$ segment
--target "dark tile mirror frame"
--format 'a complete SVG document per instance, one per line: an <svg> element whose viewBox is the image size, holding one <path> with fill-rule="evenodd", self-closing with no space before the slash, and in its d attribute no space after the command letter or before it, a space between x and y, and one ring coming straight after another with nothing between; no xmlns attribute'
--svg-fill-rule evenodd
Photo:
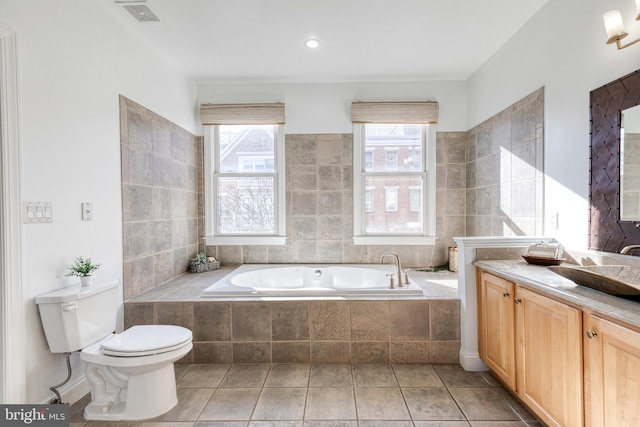
<svg viewBox="0 0 640 427"><path fill-rule="evenodd" d="M640 221L620 221L620 133L621 111L640 104L640 69L590 92L590 158L591 162L590 173L590 208L589 231L589 249L618 253L625 245L640 244Z"/></svg>

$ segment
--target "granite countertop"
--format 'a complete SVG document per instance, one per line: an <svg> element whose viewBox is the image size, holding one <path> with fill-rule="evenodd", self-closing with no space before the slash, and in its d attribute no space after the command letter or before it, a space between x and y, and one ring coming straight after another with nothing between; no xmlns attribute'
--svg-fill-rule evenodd
<svg viewBox="0 0 640 427"><path fill-rule="evenodd" d="M557 274L543 266L531 265L521 260L476 260L474 265L488 272L502 277L566 303L587 313L593 313L600 317L621 323L640 331L640 302L630 300L610 295L593 289L578 285L572 281Z"/></svg>
<svg viewBox="0 0 640 427"><path fill-rule="evenodd" d="M128 303L165 302L190 302L197 301L201 302L208 301L240 299L232 297L226 298L203 298L202 293L205 289L237 268L237 264L232 266L223 266L219 269L209 272L193 274L187 273L125 301ZM458 299L458 278L457 273L447 271L433 272L410 270L409 275L424 291L424 296L374 297L366 297L366 299L424 299L453 300ZM241 300L278 300L278 297L242 297Z"/></svg>

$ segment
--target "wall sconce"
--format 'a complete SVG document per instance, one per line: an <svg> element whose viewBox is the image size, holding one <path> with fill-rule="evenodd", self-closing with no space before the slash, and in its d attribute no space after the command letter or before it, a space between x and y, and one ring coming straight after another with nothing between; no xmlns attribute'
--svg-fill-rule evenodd
<svg viewBox="0 0 640 427"><path fill-rule="evenodd" d="M636 43L640 42L640 38L637 39L624 45L620 44L622 39L628 36L628 32L625 32L621 13L617 10L612 10L605 13L603 17L608 39L606 44L616 43L618 49L623 49ZM636 20L640 20L640 0L635 0L637 13Z"/></svg>

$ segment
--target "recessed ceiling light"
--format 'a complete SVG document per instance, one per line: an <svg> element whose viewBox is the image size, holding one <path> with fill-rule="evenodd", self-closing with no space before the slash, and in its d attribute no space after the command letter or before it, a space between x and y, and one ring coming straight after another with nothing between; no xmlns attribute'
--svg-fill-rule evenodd
<svg viewBox="0 0 640 427"><path fill-rule="evenodd" d="M309 39L305 41L305 46L311 49L315 49L319 47L320 45L320 41L316 39Z"/></svg>

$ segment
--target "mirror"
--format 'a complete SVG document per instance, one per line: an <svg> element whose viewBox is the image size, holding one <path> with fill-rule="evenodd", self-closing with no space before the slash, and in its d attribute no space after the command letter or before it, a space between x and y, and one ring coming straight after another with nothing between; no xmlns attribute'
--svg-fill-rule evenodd
<svg viewBox="0 0 640 427"><path fill-rule="evenodd" d="M624 221L640 221L640 106L636 106L631 108L626 109L621 112L620 143L621 148L620 151L621 160L620 173L620 208L621 210L620 219Z"/></svg>
<svg viewBox="0 0 640 427"><path fill-rule="evenodd" d="M590 155L591 160L590 177L590 198L589 249L619 253L624 246L640 243L640 137L640 108L634 108L640 105L640 69L590 92L590 132L591 136Z"/></svg>

